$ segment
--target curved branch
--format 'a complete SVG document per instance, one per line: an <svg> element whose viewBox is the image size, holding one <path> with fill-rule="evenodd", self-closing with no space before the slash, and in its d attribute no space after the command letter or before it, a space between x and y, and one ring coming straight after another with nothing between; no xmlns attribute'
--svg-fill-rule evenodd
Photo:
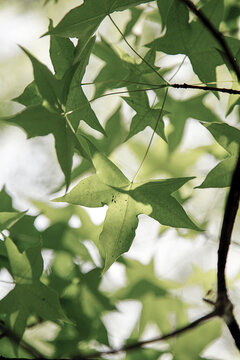
<svg viewBox="0 0 240 360"><path fill-rule="evenodd" d="M141 341L128 345L124 346L121 348L104 351L97 352L90 354L82 355L78 355L72 358L74 360L82 360L95 359L99 359L99 357L107 355L112 355L118 353L129 351L141 348L146 345L152 344L161 341L166 340L186 332L187 331L196 327L200 324L218 315L216 311L215 310L185 326L167 334L147 340Z"/></svg>
<svg viewBox="0 0 240 360"><path fill-rule="evenodd" d="M225 321L235 342L237 348L240 350L240 329L233 313L233 305L228 296L225 276L225 272L227 257L231 241L231 236L239 204L240 194L240 151L232 178L230 189L225 208L219 243L218 254L217 277L217 301L215 305L215 308L219 316L221 316ZM240 70L223 36L211 23L199 9L189 0L179 0L187 6L199 19L212 34L221 46L239 81L240 81Z"/></svg>
<svg viewBox="0 0 240 360"><path fill-rule="evenodd" d="M239 204L240 194L240 153L239 155L235 169L233 173L231 185L226 204L225 209L221 232L218 253L218 272L217 270L218 278L218 290L217 290L219 298L223 296L227 293L227 290L225 276L225 271L227 256L231 240L231 236Z"/></svg>
<svg viewBox="0 0 240 360"><path fill-rule="evenodd" d="M191 0L178 0L183 3L192 11L211 33L221 46L224 52L226 57L228 60L238 79L239 82L240 80L240 70L238 65L234 57L221 32L217 30L203 13L201 10L197 9L197 7L193 4Z"/></svg>
<svg viewBox="0 0 240 360"><path fill-rule="evenodd" d="M38 359L42 359L43 357L43 355L37 350L28 343L22 339L19 338L15 333L5 326L3 322L1 320L0 322L0 329L2 332L1 337L3 337L5 336L10 339L18 345L20 345L22 349L23 349L30 355L34 357L32 358ZM1 355L0 357L1 359Z"/></svg>

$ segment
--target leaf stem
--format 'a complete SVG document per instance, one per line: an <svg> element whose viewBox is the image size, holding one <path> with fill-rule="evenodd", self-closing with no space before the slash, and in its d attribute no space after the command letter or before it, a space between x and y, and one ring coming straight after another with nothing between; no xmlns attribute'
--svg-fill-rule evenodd
<svg viewBox="0 0 240 360"><path fill-rule="evenodd" d="M154 136L155 133L158 125L161 118L164 107L167 97L168 92L168 88L167 88L164 95L162 106L159 113L156 123L147 148L143 158L131 182L132 183L133 183L137 176L149 152Z"/></svg>
<svg viewBox="0 0 240 360"><path fill-rule="evenodd" d="M110 14L108 14L109 17L111 21L121 35L123 39L129 47L144 63L159 77L166 83L168 83L156 70L153 66L142 57L132 46L128 41L118 26L112 18Z"/></svg>

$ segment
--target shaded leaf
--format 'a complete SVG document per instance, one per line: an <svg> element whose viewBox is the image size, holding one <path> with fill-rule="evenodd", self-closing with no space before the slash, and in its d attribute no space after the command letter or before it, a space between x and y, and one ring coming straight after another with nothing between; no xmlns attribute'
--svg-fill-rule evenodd
<svg viewBox="0 0 240 360"><path fill-rule="evenodd" d="M156 133L164 140L166 141L164 130L164 123L162 117L166 114L166 110L156 109L149 106L148 98L145 92L141 92L137 93L131 93L130 97L123 97L124 101L136 111L136 115L133 118L131 124L129 133L126 140L130 139L130 138L143 130L149 125L154 131L156 128Z"/></svg>
<svg viewBox="0 0 240 360"><path fill-rule="evenodd" d="M184 54L188 56L195 72L202 82L208 82L216 80L215 68L223 63L223 61L216 48L219 48L219 44L206 27L202 23L199 19L189 22L189 13L187 7L179 1L175 0L171 2L171 6L163 4L159 6L160 14L165 19L167 14L166 26L167 30L164 36L155 40L147 46L157 45L157 50L173 55L176 54ZM223 15L223 1L215 0L206 3L201 9L205 16L209 19L217 30Z"/></svg>
<svg viewBox="0 0 240 360"><path fill-rule="evenodd" d="M57 80L56 80L51 72L45 65L40 62L31 54L25 49L22 46L21 48L26 54L29 58L31 60L34 72L34 79L40 93L43 99L46 100L49 105L55 110L59 110L60 104L59 106L58 85Z"/></svg>
<svg viewBox="0 0 240 360"><path fill-rule="evenodd" d="M222 161L208 173L204 181L198 188L221 187L225 187L230 186L231 182L232 174L234 168L237 160L239 146L240 144L240 130L231 126L227 124L217 124L213 123L204 125L210 132L219 144L231 155Z"/></svg>
<svg viewBox="0 0 240 360"><path fill-rule="evenodd" d="M104 0L104 2L99 3L99 0L94 0L90 1L85 1L84 4L69 11L55 28L49 31L47 34L56 35L64 37L77 37L83 49L89 39L94 33L104 18L109 14L115 11L121 11L140 4L149 2L152 0L118 0L114 1L110 0Z"/></svg>
<svg viewBox="0 0 240 360"><path fill-rule="evenodd" d="M137 216L142 213L146 214L154 218L161 223L171 226L198 229L189 218L179 203L170 194L175 191L191 178L160 180L140 185L138 184L132 185L119 169L113 163L100 153L96 152L93 157L93 163L97 171L97 174L86 178L80 181L76 187L63 197L55 199L55 201L65 201L72 204L76 204L91 207L100 207L107 203L108 209L101 234L99 240L104 250L105 258L105 267L105 272L121 254L129 250L134 237L138 222Z"/></svg>

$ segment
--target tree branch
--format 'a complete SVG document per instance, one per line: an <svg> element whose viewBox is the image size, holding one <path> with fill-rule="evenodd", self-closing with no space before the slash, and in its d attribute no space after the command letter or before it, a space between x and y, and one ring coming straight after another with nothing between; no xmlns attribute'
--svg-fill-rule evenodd
<svg viewBox="0 0 240 360"><path fill-rule="evenodd" d="M230 190L228 196L226 205L224 215L220 237L218 252L218 272L217 270L218 278L218 297L222 297L227 291L225 276L225 271L227 256L231 240L231 236L239 204L240 192L240 153L239 155L235 169L233 173Z"/></svg>
<svg viewBox="0 0 240 360"><path fill-rule="evenodd" d="M198 18L209 31L218 42L221 46L224 52L226 57L228 60L238 79L239 82L240 80L240 70L235 58L234 57L221 32L217 30L203 13L201 10L197 9L197 7L193 4L191 0L178 0L181 2L185 4Z"/></svg>
<svg viewBox="0 0 240 360"><path fill-rule="evenodd" d="M14 342L18 345L20 345L22 349L23 349L30 355L34 358L37 359L42 359L43 357L43 356L39 351L32 347L32 346L22 339L19 338L15 333L5 326L5 325L1 320L0 322L0 329L2 332L2 337L6 336L8 338Z"/></svg>
<svg viewBox="0 0 240 360"><path fill-rule="evenodd" d="M211 86L192 85L186 83L182 84L172 84L168 86L175 88L192 89L197 89L205 91L213 91L225 93L232 94L240 95L240 90L230 89L226 88L222 88Z"/></svg>
<svg viewBox="0 0 240 360"><path fill-rule="evenodd" d="M72 358L74 360L80 360L97 359L102 356L115 354L117 353L129 351L141 348L146 345L152 344L161 341L171 338L186 332L187 331L196 327L200 324L218 315L216 311L215 310L185 326L167 334L147 340L141 341L128 345L124 346L121 348L117 349L113 349L105 351L101 351L90 354L82 355L78 355Z"/></svg>
<svg viewBox="0 0 240 360"><path fill-rule="evenodd" d="M233 313L233 305L228 296L225 276L225 272L227 257L231 241L231 237L234 224L239 204L240 194L240 151L232 178L230 189L225 208L219 243L218 254L217 277L217 301L215 305L215 309L218 315L224 319L235 342L237 348L240 350L240 329ZM239 81L240 81L240 70L223 36L211 23L200 10L198 10L194 4L189 0L179 0L187 6L199 19L212 34L221 46Z"/></svg>

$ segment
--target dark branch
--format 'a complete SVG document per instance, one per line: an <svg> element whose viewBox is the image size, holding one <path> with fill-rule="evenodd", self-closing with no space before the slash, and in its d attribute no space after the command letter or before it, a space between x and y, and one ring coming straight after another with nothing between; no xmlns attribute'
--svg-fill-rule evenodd
<svg viewBox="0 0 240 360"><path fill-rule="evenodd" d="M239 82L240 80L240 70L235 58L233 57L232 53L225 40L222 34L222 33L217 30L203 13L201 10L197 9L195 5L189 0L178 0L183 3L192 11L211 33L221 46L225 54L225 55L228 60L238 79Z"/></svg>
<svg viewBox="0 0 240 360"><path fill-rule="evenodd" d="M2 332L2 334L14 342L18 345L20 345L22 349L23 349L30 355L34 358L37 359L42 359L43 357L43 356L39 351L32 347L32 346L22 339L21 339L12 331L1 321L0 322L0 328Z"/></svg>
<svg viewBox="0 0 240 360"><path fill-rule="evenodd" d="M217 301L215 305L215 309L218 315L224 319L235 342L237 348L240 350L240 329L233 313L233 305L228 296L225 276L225 272L227 257L231 241L232 232L239 204L240 194L240 151L232 178L230 189L225 208L223 220L220 237L218 252L217 279L217 283L218 287L217 292ZM191 0L179 0L187 6L199 19L211 33L221 46L227 58L239 81L240 81L240 70L223 36L211 23L200 10L198 10Z"/></svg>
<svg viewBox="0 0 240 360"><path fill-rule="evenodd" d="M141 341L128 345L121 347L123 348L116 349L106 350L108 351L97 352L90 354L82 355L78 355L73 358L74 360L78 360L97 359L102 356L115 354L117 353L129 351L139 349L146 345L152 344L161 341L171 338L186 332L187 331L196 327L200 324L216 316L217 316L217 314L215 310L214 311L202 317L183 327L172 332L159 337L153 338L149 340Z"/></svg>
<svg viewBox="0 0 240 360"><path fill-rule="evenodd" d="M205 91L213 91L225 93L232 94L236 94L240 95L240 91L238 90L232 89L222 88L211 86L210 86L192 85L184 83L185 84L172 84L168 86L175 88L192 89L197 89Z"/></svg>
<svg viewBox="0 0 240 360"><path fill-rule="evenodd" d="M218 276L218 297L219 299L224 296L227 292L225 276L225 271L227 256L231 240L231 236L239 204L240 192L240 153L239 155L235 169L233 173L231 185L226 204L222 226L219 245L218 254L218 268L217 272Z"/></svg>

